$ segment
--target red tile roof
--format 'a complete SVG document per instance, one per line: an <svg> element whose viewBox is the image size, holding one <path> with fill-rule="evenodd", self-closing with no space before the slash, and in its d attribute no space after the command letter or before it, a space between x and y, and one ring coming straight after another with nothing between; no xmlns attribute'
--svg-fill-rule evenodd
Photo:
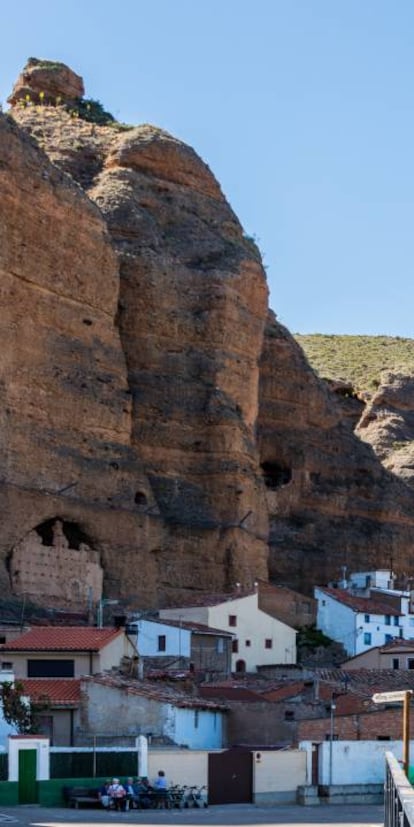
<svg viewBox="0 0 414 827"><path fill-rule="evenodd" d="M263 699L260 694L243 687L226 685L220 686L213 686L203 685L199 687L199 693L202 698L217 699L222 699L228 702L232 701L249 702L261 702Z"/></svg>
<svg viewBox="0 0 414 827"><path fill-rule="evenodd" d="M320 591L328 595L344 605L359 613L385 615L402 616L402 612L392 607L387 603L376 599L356 596L351 594L348 590L336 589L329 587L319 587Z"/></svg>
<svg viewBox="0 0 414 827"><path fill-rule="evenodd" d="M165 684L153 683L149 681L126 678L120 675L112 675L104 673L92 676L85 676L80 680L85 689L89 683L102 685L106 687L124 692L126 695L143 696L151 700L157 701L161 703L167 703L180 708L187 708L225 711L229 708L222 702L214 701L191 695L175 687L171 687Z"/></svg>
<svg viewBox="0 0 414 827"><path fill-rule="evenodd" d="M264 691L263 694L264 699L273 702L278 702L300 695L305 689L305 685L303 681L299 681L268 691Z"/></svg>
<svg viewBox="0 0 414 827"><path fill-rule="evenodd" d="M180 628L202 634L207 634L217 636L223 636L231 638L234 636L231 632L219 629L203 624L188 620L171 619L166 617L157 617L155 618L147 618L147 621L154 623ZM128 625L132 625L139 620L133 621Z"/></svg>
<svg viewBox="0 0 414 827"><path fill-rule="evenodd" d="M4 652L25 651L77 651L98 652L117 637L124 634L123 630L111 628L78 627L74 626L68 627L37 626L6 644L0 645L0 651Z"/></svg>
<svg viewBox="0 0 414 827"><path fill-rule="evenodd" d="M39 679L23 679L21 682L24 688L24 692L34 701L47 698L51 706L62 705L75 706L79 704L80 700L80 679L62 679L41 678Z"/></svg>
<svg viewBox="0 0 414 827"><path fill-rule="evenodd" d="M390 651L394 653L399 652L409 652L414 651L414 640L408 640L401 638L396 638L382 646L378 647L381 653L386 653Z"/></svg>

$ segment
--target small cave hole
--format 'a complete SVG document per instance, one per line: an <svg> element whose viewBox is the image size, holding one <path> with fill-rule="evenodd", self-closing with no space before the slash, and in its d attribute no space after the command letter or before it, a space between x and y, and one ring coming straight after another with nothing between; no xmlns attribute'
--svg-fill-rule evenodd
<svg viewBox="0 0 414 827"><path fill-rule="evenodd" d="M92 320L88 319L89 318L85 318L82 320L84 325L91 326L93 324Z"/></svg>
<svg viewBox="0 0 414 827"><path fill-rule="evenodd" d="M146 495L142 492L141 491L137 491L134 498L135 503L138 507L142 508L146 507L147 503L147 499Z"/></svg>
<svg viewBox="0 0 414 827"><path fill-rule="evenodd" d="M291 469L287 467L274 462L264 462L261 466L263 473L265 485L270 490L275 490L289 483L292 478L292 473Z"/></svg>

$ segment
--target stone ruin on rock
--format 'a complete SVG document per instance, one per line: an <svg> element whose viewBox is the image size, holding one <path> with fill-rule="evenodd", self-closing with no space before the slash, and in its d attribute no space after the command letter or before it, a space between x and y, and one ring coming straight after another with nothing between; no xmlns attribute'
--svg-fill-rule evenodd
<svg viewBox="0 0 414 827"><path fill-rule="evenodd" d="M28 590L40 602L84 605L85 593L76 593L75 560L83 567L82 582L99 594L102 572L104 593L139 608L190 602L195 592L224 592L268 578L305 591L338 575L341 566L382 566L391 554L404 570L413 565L414 509L407 487L381 465L371 449L345 425L334 394L314 374L297 344L269 310L266 279L257 248L245 234L208 167L191 148L164 131L149 125L129 128L86 108L81 78L61 64L30 59L12 92L10 113L0 117L0 267L3 311L0 332L0 507L4 516L0 532L0 583L6 595ZM37 527L56 519L79 526L91 548L39 543ZM46 594L40 587L42 567L58 553L61 569Z"/></svg>
<svg viewBox="0 0 414 827"><path fill-rule="evenodd" d="M98 554L83 538L74 524L65 524L59 519L48 521L29 532L13 547L8 562L12 590L15 595L24 595L36 603L41 594L45 604L51 606L66 607L93 606L102 598L103 572Z"/></svg>

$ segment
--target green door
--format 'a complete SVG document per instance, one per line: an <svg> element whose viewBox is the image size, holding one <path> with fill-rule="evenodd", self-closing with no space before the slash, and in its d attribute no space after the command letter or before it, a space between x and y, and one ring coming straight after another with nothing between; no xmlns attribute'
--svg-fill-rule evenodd
<svg viewBox="0 0 414 827"><path fill-rule="evenodd" d="M18 783L19 804L38 803L38 794L36 777L37 749L20 749L18 755L19 760L18 765L19 768Z"/></svg>

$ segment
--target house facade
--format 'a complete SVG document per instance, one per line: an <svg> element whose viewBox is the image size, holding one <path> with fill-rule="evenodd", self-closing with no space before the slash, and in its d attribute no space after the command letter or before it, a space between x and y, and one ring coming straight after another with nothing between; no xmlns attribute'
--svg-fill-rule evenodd
<svg viewBox="0 0 414 827"><path fill-rule="evenodd" d="M150 668L181 669L188 669L199 672L211 672L227 675L231 670L232 634L200 624L182 619L163 619L142 617L129 622L127 629L129 637L133 639L139 658L144 660L144 673Z"/></svg>
<svg viewBox="0 0 414 827"><path fill-rule="evenodd" d="M99 675L81 679L81 714L79 731L77 733L77 743L81 744L82 740L93 735L98 736L111 734L119 737L135 737L140 734L145 735L155 742L165 746L169 745L184 746L190 749L221 749L225 735L225 717L228 707L223 703L206 700L180 690L178 686L174 689L157 682L131 680L111 675Z"/></svg>
<svg viewBox="0 0 414 827"><path fill-rule="evenodd" d="M133 657L135 653L133 646L122 629L67 626L63 627L37 626L0 647L1 662L9 664L8 668L13 671L16 679L31 678L78 678L82 675L93 674L119 665L123 657L128 656Z"/></svg>
<svg viewBox="0 0 414 827"><path fill-rule="evenodd" d="M251 594L222 598L211 598L211 602L201 605L160 610L160 618L181 618L186 621L194 621L233 634L232 649L232 672L256 672L258 666L279 663L296 663L296 630L277 618L260 609L258 587Z"/></svg>
<svg viewBox="0 0 414 827"><path fill-rule="evenodd" d="M381 646L403 636L402 619L402 611L378 597L363 597L353 594L350 590L328 587L315 587L314 594L318 603L317 620L317 626L324 634L343 645L348 655L353 656L376 646Z"/></svg>
<svg viewBox="0 0 414 827"><path fill-rule="evenodd" d="M396 639L382 647L374 647L356 656L341 664L342 668L348 670L363 669L394 670L414 670L414 641L401 639Z"/></svg>
<svg viewBox="0 0 414 827"><path fill-rule="evenodd" d="M53 746L72 746L75 742L75 734L79 726L80 690L80 675L89 675L114 667L118 667L125 656L133 657L134 649L123 630L108 628L36 626L0 647L0 655L3 668L2 676L7 674L4 670L5 664L11 670L15 680L22 683L24 694L36 705L41 705L37 715L40 733L49 737Z"/></svg>

